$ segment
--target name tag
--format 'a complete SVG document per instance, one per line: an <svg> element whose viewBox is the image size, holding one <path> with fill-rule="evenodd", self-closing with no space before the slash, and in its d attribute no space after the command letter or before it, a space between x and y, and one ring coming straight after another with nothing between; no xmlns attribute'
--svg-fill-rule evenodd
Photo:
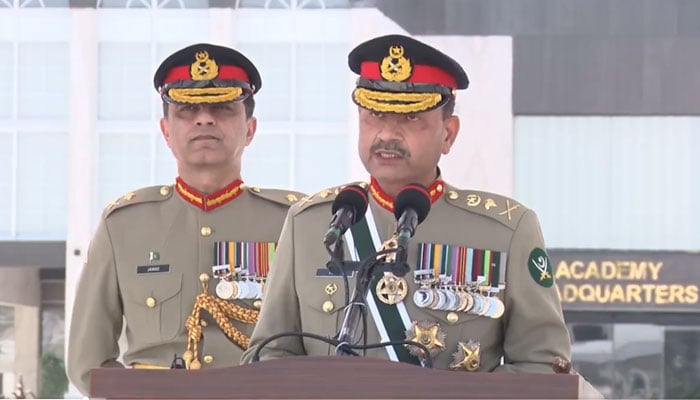
<svg viewBox="0 0 700 400"><path fill-rule="evenodd" d="M344 276L341 274L335 274L327 269L328 268L318 268L316 271L316 277L327 278L341 278ZM350 278L354 278L356 271L351 271L347 272L347 277Z"/></svg>
<svg viewBox="0 0 700 400"><path fill-rule="evenodd" d="M164 264L160 265L151 265L137 266L137 274L165 273L170 272L170 265L168 264Z"/></svg>

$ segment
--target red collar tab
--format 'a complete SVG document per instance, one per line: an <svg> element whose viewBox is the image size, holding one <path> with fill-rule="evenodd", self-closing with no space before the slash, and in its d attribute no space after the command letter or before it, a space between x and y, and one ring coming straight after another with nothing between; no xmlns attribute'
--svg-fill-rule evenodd
<svg viewBox="0 0 700 400"><path fill-rule="evenodd" d="M390 212L394 213L394 198L383 191L374 177L371 177L369 191L373 199L383 208ZM441 197L444 192L444 186L445 184L443 180L437 179L428 188L428 192L430 196L431 204L433 204Z"/></svg>
<svg viewBox="0 0 700 400"><path fill-rule="evenodd" d="M180 177L177 177L175 186L176 190L184 200L206 212L211 211L221 206L230 202L239 196L242 192L243 181L239 179L236 180L225 187L209 195L204 195L200 193L195 189L186 184Z"/></svg>

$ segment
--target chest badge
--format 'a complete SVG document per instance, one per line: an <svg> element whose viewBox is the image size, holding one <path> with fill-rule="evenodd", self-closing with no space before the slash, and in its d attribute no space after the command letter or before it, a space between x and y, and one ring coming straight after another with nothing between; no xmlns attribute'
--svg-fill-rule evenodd
<svg viewBox="0 0 700 400"><path fill-rule="evenodd" d="M404 278L398 277L391 273L387 273L377 282L376 291L377 298L384 303L390 305L394 305L399 303L404 300L408 292L408 286L406 281Z"/></svg>
<svg viewBox="0 0 700 400"><path fill-rule="evenodd" d="M458 351L453 354L453 362L449 367L453 369L460 369L472 372L477 371L480 366L480 343L470 339L467 343L461 342L458 343Z"/></svg>
<svg viewBox="0 0 700 400"><path fill-rule="evenodd" d="M430 352L432 358L445 349L445 343L446 335L441 329L439 324L426 321L413 321L412 327L405 332L407 340L427 347ZM408 344L406 346L411 354L416 357L423 358L424 357L421 347Z"/></svg>

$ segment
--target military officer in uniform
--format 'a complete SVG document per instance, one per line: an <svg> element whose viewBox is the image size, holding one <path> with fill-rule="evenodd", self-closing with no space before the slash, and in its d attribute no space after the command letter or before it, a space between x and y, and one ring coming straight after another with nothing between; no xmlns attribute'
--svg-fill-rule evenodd
<svg viewBox="0 0 700 400"><path fill-rule="evenodd" d="M230 48L207 44L196 44L177 51L163 61L154 76L154 85L162 98L164 115L160 122L161 131L177 162L178 176L172 185L147 187L126 194L107 205L92 241L78 286L70 330L67 370L71 380L81 392L88 393L89 369L100 367L169 368L176 354L190 368L229 366L238 364L257 317L264 283L288 207L302 197L300 193L245 186L241 177L241 159L244 149L253 140L257 122L254 116L254 94L260 89L261 79L256 67L242 54ZM118 343L124 326L127 344L121 364Z"/></svg>
<svg viewBox="0 0 700 400"><path fill-rule="evenodd" d="M570 341L536 213L512 199L491 193L459 189L443 181L437 164L441 156L448 153L458 134L461 122L453 113L456 90L468 87L467 75L458 63L438 50L412 38L395 34L372 39L359 45L349 55L349 66L359 77L352 97L359 111L359 155L371 178L362 185L368 189L369 207L364 219L345 233L347 259L357 250L358 261L372 254L357 243L369 243L371 250L391 248L397 226L393 201L405 185L421 183L432 207L410 242L407 255L410 271L402 277L390 271L376 272L369 286L366 340L369 344L384 341L405 341L409 343L367 351L366 355L417 364L424 356L416 342L428 348L435 367L463 371L497 371L553 373L552 362L570 359ZM287 216L258 323L241 362L250 362L257 350L261 360L297 355L335 355L335 347L314 339L288 335L256 348L270 336L285 332L307 332L334 338L342 326L346 295L342 278L324 268L330 257L322 241L330 220L332 203L341 186L321 191L294 205Z"/></svg>

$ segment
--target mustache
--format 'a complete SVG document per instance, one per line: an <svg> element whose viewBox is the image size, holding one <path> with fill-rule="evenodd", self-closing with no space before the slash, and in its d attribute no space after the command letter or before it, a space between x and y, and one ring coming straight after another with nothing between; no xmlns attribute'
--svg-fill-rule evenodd
<svg viewBox="0 0 700 400"><path fill-rule="evenodd" d="M400 142L393 141L389 142L382 141L380 140L372 145L369 152L374 152L382 150L387 151L391 151L399 153L404 158L410 156L410 152L402 146Z"/></svg>

